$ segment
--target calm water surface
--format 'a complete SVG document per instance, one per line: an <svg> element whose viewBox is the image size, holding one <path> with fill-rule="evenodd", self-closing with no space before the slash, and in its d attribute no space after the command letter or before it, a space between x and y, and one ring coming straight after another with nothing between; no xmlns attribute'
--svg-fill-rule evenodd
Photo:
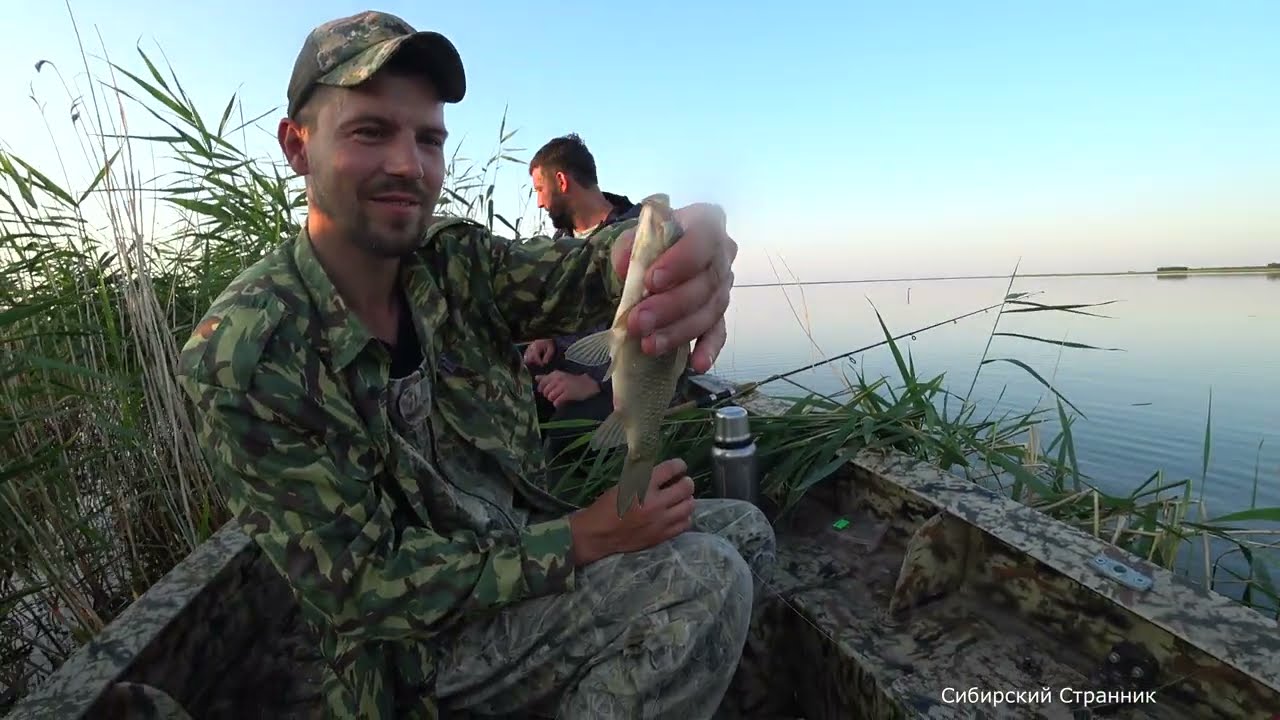
<svg viewBox="0 0 1280 720"><path fill-rule="evenodd" d="M1014 337L993 337L988 358L1013 357L1030 365L1084 413L1072 426L1080 469L1107 491L1127 493L1161 469L1167 483L1190 477L1199 493L1205 428L1212 393L1211 454L1204 497L1210 516L1248 507L1254 500L1261 507L1280 506L1280 279L1257 276L1157 279L1150 276L1019 278L1011 291L1033 293L1027 300L1050 304L1116 302L1087 310L1108 318L1044 312L1004 315L997 330L1118 349L1114 351L1071 349ZM1007 279L880 282L798 287L741 288L735 291L728 317L730 340L713 371L738 380L754 380L883 340L871 302L895 335L999 302L1010 285ZM997 316L993 310L899 341L904 354L909 350L921 378L946 373L945 386L962 397L967 392ZM1053 396L1023 370L1006 362L983 365L973 395L986 409L1004 391L996 410L1022 411L1038 405L1053 410ZM887 375L893 387L901 386L891 353L886 346L794 377L812 390L830 394L845 387L838 374L860 368L869 381ZM780 381L767 387L774 394L803 392ZM1057 433L1056 427L1041 436L1045 444Z"/></svg>

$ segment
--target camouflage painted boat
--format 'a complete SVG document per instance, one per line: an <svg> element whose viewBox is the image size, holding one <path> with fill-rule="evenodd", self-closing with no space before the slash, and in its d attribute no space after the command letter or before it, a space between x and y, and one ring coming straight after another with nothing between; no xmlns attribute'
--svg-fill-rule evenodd
<svg viewBox="0 0 1280 720"><path fill-rule="evenodd" d="M787 524L779 526L779 566L763 621L748 641L763 654L745 662L733 694L753 717L856 718L1207 718L1271 720L1280 716L1280 627L1261 614L1200 588L1006 497L902 455L864 452L855 456L826 486L813 490ZM232 522L186 559L9 713L11 718L178 718L317 717L320 660L283 581ZM750 412L776 413L786 409L776 400L759 395L739 400Z"/></svg>

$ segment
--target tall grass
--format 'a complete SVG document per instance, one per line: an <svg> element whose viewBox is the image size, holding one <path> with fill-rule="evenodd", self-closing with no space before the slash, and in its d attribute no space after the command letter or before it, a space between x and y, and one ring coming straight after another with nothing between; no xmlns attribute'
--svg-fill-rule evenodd
<svg viewBox="0 0 1280 720"><path fill-rule="evenodd" d="M249 155L249 135L267 114L246 117L236 95L209 116L197 108L173 72L140 50L132 67L107 60L95 71L82 47L83 72L96 80L83 96L66 87L69 115L47 119L59 171L36 168L11 151L0 152L0 541L14 552L0 555L0 688L21 696L227 519L223 498L202 459L172 372L177 349L215 295L240 271L296 231L304 203L301 184L281 163ZM785 508L836 469L846 453L859 448L893 447L965 472L981 482L1011 478L1013 495L1164 563L1191 535L1224 537L1254 558L1259 545L1218 525L1186 521L1190 483L1162 487L1183 489L1174 505L1149 489L1121 498L1093 489L1077 470L1064 400L1055 405L1063 429L1041 456L1029 450L1022 436L1043 422L1035 411L1010 418L978 417L972 402L950 415L942 377L921 379L891 341L902 387L894 390L885 379L848 379L847 399L804 396L788 414L758 418L767 494ZM451 158L441 212L470 216L508 236L520 236L521 223L494 212L495 176L503 162L520 162L504 115L493 150L482 162ZM560 459L560 495L581 502L596 494L617 463L617 456L583 454L580 445ZM696 478L705 482L706 412L695 411L672 417L664 430L669 449L689 459ZM1268 579L1251 570L1244 599L1276 595ZM74 180L63 154L75 151L89 173ZM155 155L174 169L145 178L142 167ZM1036 307L1022 295L1008 294L1009 313ZM160 125L158 133L139 132L139 117ZM59 67L43 60L36 70L61 78ZM1280 521L1275 510L1261 510L1249 517ZM70 121L73 133L54 132L58 123Z"/></svg>

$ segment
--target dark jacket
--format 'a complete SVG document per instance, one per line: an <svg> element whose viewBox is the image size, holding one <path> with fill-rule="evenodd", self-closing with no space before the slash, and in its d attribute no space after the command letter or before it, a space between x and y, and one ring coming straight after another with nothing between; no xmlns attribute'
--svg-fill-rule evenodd
<svg viewBox="0 0 1280 720"><path fill-rule="evenodd" d="M613 205L613 209L597 230L620 221L638 217L642 206L631 201L628 197L602 191L602 195ZM559 229L554 233L553 238L572 237L572 230Z"/></svg>

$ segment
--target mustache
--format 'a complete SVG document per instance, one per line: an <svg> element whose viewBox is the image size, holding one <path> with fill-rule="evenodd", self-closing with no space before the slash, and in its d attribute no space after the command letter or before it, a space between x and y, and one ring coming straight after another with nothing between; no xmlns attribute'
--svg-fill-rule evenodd
<svg viewBox="0 0 1280 720"><path fill-rule="evenodd" d="M423 183L406 180L388 180L377 183L369 188L366 197L372 197L386 193L401 193L413 196L419 203L426 204L429 197L429 192Z"/></svg>

